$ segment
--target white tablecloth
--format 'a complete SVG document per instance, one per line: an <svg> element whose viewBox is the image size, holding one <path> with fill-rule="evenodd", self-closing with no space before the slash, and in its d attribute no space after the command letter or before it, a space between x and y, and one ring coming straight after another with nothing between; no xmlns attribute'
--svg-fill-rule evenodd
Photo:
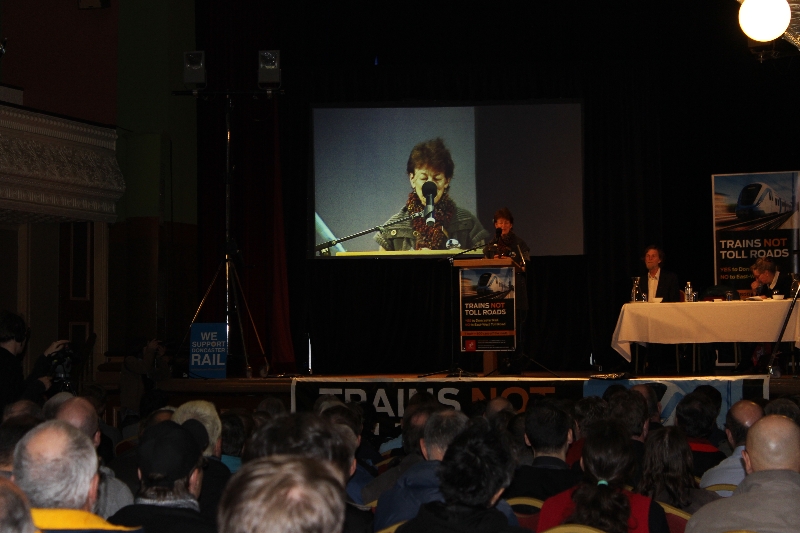
<svg viewBox="0 0 800 533"><path fill-rule="evenodd" d="M790 305L788 300L670 303L645 303L625 304L621 310L611 344L626 360L631 361L631 342L646 342L666 344L724 342L775 342L777 338ZM800 341L799 303L793 311L790 321L783 336L784 341Z"/></svg>

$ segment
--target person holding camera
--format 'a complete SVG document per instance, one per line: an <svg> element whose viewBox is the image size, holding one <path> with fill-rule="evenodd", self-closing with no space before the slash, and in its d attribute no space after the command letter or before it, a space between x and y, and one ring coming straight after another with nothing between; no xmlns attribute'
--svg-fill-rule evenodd
<svg viewBox="0 0 800 533"><path fill-rule="evenodd" d="M8 311L1 311L0 316L0 408L22 399L31 400L41 405L44 393L51 388L52 382L51 378L47 375L50 369L50 356L62 350L70 342L66 340L60 340L53 342L37 360L32 371L26 380L24 376L22 363L30 334L30 330L21 316Z"/></svg>

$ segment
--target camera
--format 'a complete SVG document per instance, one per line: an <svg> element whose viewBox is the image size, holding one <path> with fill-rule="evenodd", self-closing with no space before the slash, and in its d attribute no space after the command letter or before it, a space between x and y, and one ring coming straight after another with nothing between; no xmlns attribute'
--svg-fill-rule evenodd
<svg viewBox="0 0 800 533"><path fill-rule="evenodd" d="M75 362L75 354L69 343L62 345L61 349L50 354L50 369L49 374L52 379L53 384L51 390L52 393L63 392L78 393L70 377Z"/></svg>

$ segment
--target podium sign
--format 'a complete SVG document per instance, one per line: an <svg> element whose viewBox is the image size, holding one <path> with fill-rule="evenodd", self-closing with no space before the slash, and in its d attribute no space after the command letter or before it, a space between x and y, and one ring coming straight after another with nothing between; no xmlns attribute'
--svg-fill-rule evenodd
<svg viewBox="0 0 800 533"><path fill-rule="evenodd" d="M471 267L461 267L459 273L460 343L462 352L485 351L516 351L515 293L515 271L513 266L501 266L511 262L506 260L479 260L460 263L468 263Z"/></svg>
<svg viewBox="0 0 800 533"><path fill-rule="evenodd" d="M228 351L227 334L227 325L223 323L196 323L191 326L190 361L189 369L190 377L220 379L226 379L226 367Z"/></svg>

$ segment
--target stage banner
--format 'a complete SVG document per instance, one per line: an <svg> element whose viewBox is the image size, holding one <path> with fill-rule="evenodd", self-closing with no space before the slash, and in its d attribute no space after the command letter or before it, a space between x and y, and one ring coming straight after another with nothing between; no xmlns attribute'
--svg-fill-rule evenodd
<svg viewBox="0 0 800 533"><path fill-rule="evenodd" d="M515 308L515 275L513 267L480 267L459 269L460 293L460 335L462 352L487 351L516 351Z"/></svg>
<svg viewBox="0 0 800 533"><path fill-rule="evenodd" d="M754 280L750 268L759 258L770 258L775 261L779 271L785 273L797 272L798 228L798 172L736 174L712 175L714 226L715 272L716 284L730 286L737 290L742 299L752 295L751 284Z"/></svg>
<svg viewBox="0 0 800 533"><path fill-rule="evenodd" d="M227 323L196 323L191 326L190 347L190 355L189 378L203 378L226 379L226 366L228 350L227 339Z"/></svg>

